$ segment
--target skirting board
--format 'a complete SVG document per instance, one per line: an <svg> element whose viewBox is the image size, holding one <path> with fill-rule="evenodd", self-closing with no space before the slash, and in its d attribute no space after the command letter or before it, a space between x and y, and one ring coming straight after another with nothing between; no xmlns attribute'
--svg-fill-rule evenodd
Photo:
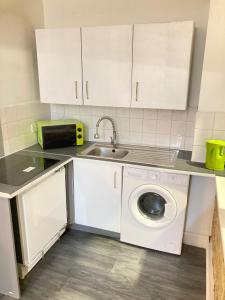
<svg viewBox="0 0 225 300"><path fill-rule="evenodd" d="M189 232L185 232L184 234L183 243L189 245L201 248L203 248L207 249L209 242L209 236L196 234L194 233Z"/></svg>

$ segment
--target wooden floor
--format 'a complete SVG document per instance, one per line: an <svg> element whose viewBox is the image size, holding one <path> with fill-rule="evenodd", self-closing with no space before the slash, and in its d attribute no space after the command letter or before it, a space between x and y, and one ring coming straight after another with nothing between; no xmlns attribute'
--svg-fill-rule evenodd
<svg viewBox="0 0 225 300"><path fill-rule="evenodd" d="M133 300L198 300L205 299L205 250L189 246L184 246L182 256L176 256L145 249L121 243L112 239L82 232L68 231L26 278L22 283L22 300L40 300L44 299L55 300ZM4 296L0 296L0 300L8 300L12 298Z"/></svg>

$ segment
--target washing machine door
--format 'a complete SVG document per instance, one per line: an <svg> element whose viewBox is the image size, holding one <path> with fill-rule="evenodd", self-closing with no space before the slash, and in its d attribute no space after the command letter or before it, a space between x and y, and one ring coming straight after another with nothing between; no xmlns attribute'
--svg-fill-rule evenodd
<svg viewBox="0 0 225 300"><path fill-rule="evenodd" d="M170 223L176 218L177 212L177 208L176 201L168 191L160 186L152 185L143 185L132 191L134 192L130 195L129 202L129 208L134 218L140 223L146 226L153 228L160 228L166 226Z"/></svg>

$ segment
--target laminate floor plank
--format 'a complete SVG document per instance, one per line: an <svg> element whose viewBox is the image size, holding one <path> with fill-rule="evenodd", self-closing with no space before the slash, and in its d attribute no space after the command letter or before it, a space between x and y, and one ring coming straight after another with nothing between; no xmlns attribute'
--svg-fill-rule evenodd
<svg viewBox="0 0 225 300"><path fill-rule="evenodd" d="M206 250L184 245L182 255L178 256L146 249L122 243L116 240L110 238L78 231L68 230L64 235L59 242L56 243L43 259L30 273L21 283L22 287L22 295L21 300L139 300L205 300L206 283L205 279L206 268L205 255ZM0 295L0 300L9 300L9 297Z"/></svg>

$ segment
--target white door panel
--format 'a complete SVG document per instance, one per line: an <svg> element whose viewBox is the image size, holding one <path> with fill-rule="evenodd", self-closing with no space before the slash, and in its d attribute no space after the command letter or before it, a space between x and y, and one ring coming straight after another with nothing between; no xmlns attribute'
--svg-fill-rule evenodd
<svg viewBox="0 0 225 300"><path fill-rule="evenodd" d="M132 91L132 107L168 109L186 109L188 90L191 55L193 32L193 21L187 21L185 22L176 22L170 23L134 25L133 58Z"/></svg>
<svg viewBox="0 0 225 300"><path fill-rule="evenodd" d="M122 167L113 163L102 161L83 159L74 159L74 183L75 205L75 223L78 224L92 227L115 232L120 232L121 202Z"/></svg>
<svg viewBox="0 0 225 300"><path fill-rule="evenodd" d="M18 196L17 201L22 248L23 257L25 265L30 265L56 234L66 225L67 221L66 195L65 176L65 168L54 174L45 179L45 180L34 187Z"/></svg>
<svg viewBox="0 0 225 300"><path fill-rule="evenodd" d="M82 28L82 47L83 67L84 89L84 105L129 107L131 100L131 79L132 57L132 25L122 25L124 26L88 27Z"/></svg>
<svg viewBox="0 0 225 300"><path fill-rule="evenodd" d="M81 37L80 28L67 28L65 29L46 29L36 30L36 40L39 76L40 96L41 102L61 104L83 104L82 95L82 76L81 53Z"/></svg>

